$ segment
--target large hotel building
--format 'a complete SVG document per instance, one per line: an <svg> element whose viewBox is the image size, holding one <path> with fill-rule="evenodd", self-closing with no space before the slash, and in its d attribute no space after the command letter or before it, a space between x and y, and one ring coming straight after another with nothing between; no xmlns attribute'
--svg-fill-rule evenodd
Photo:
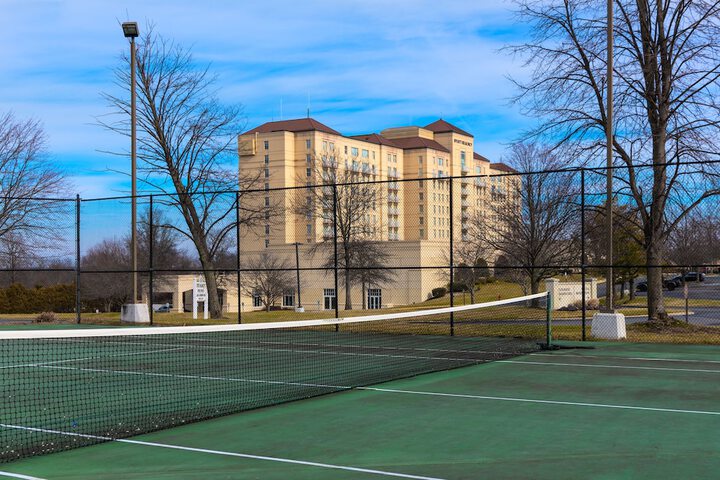
<svg viewBox="0 0 720 480"><path fill-rule="evenodd" d="M307 309L331 309L338 300L342 308L345 296L343 280L339 282L339 292L335 292L333 273L321 270L326 259L316 246L332 235L332 226L324 215L298 209L299 202L312 200L304 187L322 185L325 179L347 179L342 173L353 172L357 178L370 182L385 182L376 186L383 192L367 216L372 225L371 240L382 242L388 257L388 267L427 267L422 269L396 269L391 281L365 289L366 301L360 298L363 293L359 287L352 290L354 308L366 303L369 308L381 308L425 301L432 289L447 284L440 270L429 267L447 265L450 236L450 185L443 177L462 177L453 184L454 240L460 243L467 234L467 222L477 213L486 214L488 203L506 192L509 177L491 175L511 173L513 169L501 163L493 163L475 152L473 135L441 119L422 127L414 126L390 128L377 133L347 136L311 118L268 122L239 135L238 142L240 176L260 174L260 190L263 183L268 192L258 192L255 203L278 206L265 224L242 232L242 262L247 265L264 252L277 257L295 267L295 244L300 243L302 269L302 304ZM260 299L242 294L241 301L245 311L261 307ZM282 307L294 307L296 301L294 289L282 297ZM226 310L231 311L237 308L237 297L233 295L225 299ZM282 191L272 189L289 188Z"/></svg>

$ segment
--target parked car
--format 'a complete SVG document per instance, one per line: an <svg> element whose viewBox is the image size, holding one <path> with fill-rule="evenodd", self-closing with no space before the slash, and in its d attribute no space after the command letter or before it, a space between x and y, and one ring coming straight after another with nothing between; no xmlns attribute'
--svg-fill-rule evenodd
<svg viewBox="0 0 720 480"><path fill-rule="evenodd" d="M700 272L689 272L685 274L685 280L689 282L699 281L701 282L705 280L705 274Z"/></svg>
<svg viewBox="0 0 720 480"><path fill-rule="evenodd" d="M673 279L663 279L663 288L671 291L675 290L678 286ZM647 285L647 281L642 281L636 284L636 291L641 292L646 292L648 289Z"/></svg>
<svg viewBox="0 0 720 480"><path fill-rule="evenodd" d="M156 309L155 308L155 312L160 313L166 313L170 312L172 307L171 306L166 304L161 306Z"/></svg>

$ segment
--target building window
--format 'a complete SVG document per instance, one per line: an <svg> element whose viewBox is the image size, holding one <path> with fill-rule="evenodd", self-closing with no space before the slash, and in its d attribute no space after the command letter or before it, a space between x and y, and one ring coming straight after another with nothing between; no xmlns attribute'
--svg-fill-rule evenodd
<svg viewBox="0 0 720 480"><path fill-rule="evenodd" d="M396 163L397 161L397 156L395 153L393 156L393 163Z"/></svg>
<svg viewBox="0 0 720 480"><path fill-rule="evenodd" d="M362 157L365 158L369 158L369 151L365 149L363 149L362 152Z"/></svg>
<svg viewBox="0 0 720 480"><path fill-rule="evenodd" d="M258 292L254 292L252 298L252 303L253 307L261 307L263 306L262 302L262 298Z"/></svg>
<svg viewBox="0 0 720 480"><path fill-rule="evenodd" d="M306 227L306 231L308 236L312 235L312 224L307 224Z"/></svg>
<svg viewBox="0 0 720 480"><path fill-rule="evenodd" d="M270 227L269 225L265 225L265 234L268 235L270 234Z"/></svg>
<svg viewBox="0 0 720 480"><path fill-rule="evenodd" d="M377 158L375 156L376 152L374 150L372 153L372 159L373 159Z"/></svg>
<svg viewBox="0 0 720 480"><path fill-rule="evenodd" d="M420 216L422 217L419 217L419 224L422 225L424 224L424 217Z"/></svg>
<svg viewBox="0 0 720 480"><path fill-rule="evenodd" d="M323 293L324 301L323 303L324 309L329 310L334 309L336 305L336 297L334 288L326 288Z"/></svg>
<svg viewBox="0 0 720 480"><path fill-rule="evenodd" d="M335 147L334 143L330 141L329 146L330 151L334 151Z"/></svg>
<svg viewBox="0 0 720 480"><path fill-rule="evenodd" d="M265 140L267 141L264 141L264 149L267 150L269 149L269 141Z"/></svg>
<svg viewBox="0 0 720 480"><path fill-rule="evenodd" d="M328 143L327 141L323 141L322 144L323 151L327 151L328 149Z"/></svg>
<svg viewBox="0 0 720 480"><path fill-rule="evenodd" d="M269 155L265 155L264 157L265 165L269 165Z"/></svg>
<svg viewBox="0 0 720 480"><path fill-rule="evenodd" d="M265 190L269 190L270 188L270 184L266 182L265 185Z"/></svg>
<svg viewBox="0 0 720 480"><path fill-rule="evenodd" d="M268 248L270 244L270 243L269 239L266 239L265 242L265 248Z"/></svg>
<svg viewBox="0 0 720 480"><path fill-rule="evenodd" d="M423 157L421 156L419 156L418 159L419 164L422 165L423 161Z"/></svg>
<svg viewBox="0 0 720 480"><path fill-rule="evenodd" d="M382 305L382 294L381 289L377 288L369 288L368 291L367 305L368 309L380 309Z"/></svg>
<svg viewBox="0 0 720 480"><path fill-rule="evenodd" d="M466 153L465 151L461 151L461 160L463 163L463 165L466 159Z"/></svg>
<svg viewBox="0 0 720 480"><path fill-rule="evenodd" d="M348 147L346 144L344 147L344 153L347 154L348 152Z"/></svg>
<svg viewBox="0 0 720 480"><path fill-rule="evenodd" d="M312 141L311 139L307 139L306 142L306 149L311 149L312 145Z"/></svg>
<svg viewBox="0 0 720 480"><path fill-rule="evenodd" d="M294 291L289 293L285 293L283 296L283 307L294 307L295 303L295 295Z"/></svg>
<svg viewBox="0 0 720 480"><path fill-rule="evenodd" d="M443 159L438 157L438 164L439 166L443 166Z"/></svg>
<svg viewBox="0 0 720 480"><path fill-rule="evenodd" d="M268 178L270 176L270 172L269 168L265 168L264 174L265 172L265 178Z"/></svg>
<svg viewBox="0 0 720 480"><path fill-rule="evenodd" d="M424 194L423 192L419 192L419 200L422 201L424 200Z"/></svg>
<svg viewBox="0 0 720 480"><path fill-rule="evenodd" d="M306 175L307 177L311 177L312 175L312 170L311 168L307 168L306 171Z"/></svg>
<svg viewBox="0 0 720 480"><path fill-rule="evenodd" d="M265 206L268 207L270 206L270 197L265 197Z"/></svg>
<svg viewBox="0 0 720 480"><path fill-rule="evenodd" d="M306 163L310 164L312 161L311 154L306 154Z"/></svg>
<svg viewBox="0 0 720 480"><path fill-rule="evenodd" d="M358 155L358 148L356 147L352 147L351 150L351 154L353 157L357 157Z"/></svg>
<svg viewBox="0 0 720 480"><path fill-rule="evenodd" d="M424 237L424 229L419 229L419 235L421 238Z"/></svg>

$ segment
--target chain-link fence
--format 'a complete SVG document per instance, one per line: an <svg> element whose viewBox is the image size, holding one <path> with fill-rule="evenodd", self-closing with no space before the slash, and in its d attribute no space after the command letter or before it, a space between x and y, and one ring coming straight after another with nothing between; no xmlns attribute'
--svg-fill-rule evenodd
<svg viewBox="0 0 720 480"><path fill-rule="evenodd" d="M145 195L137 197L136 255L131 254L131 197L92 199L3 199L7 224L0 231L0 319L5 322L70 321L81 323L119 323L123 304L147 304L150 322L158 324L249 322L323 318L477 303L549 291L553 299L556 338L572 340L592 339L591 318L608 304L608 285L612 285L612 306L626 316L629 340L700 343L720 343L720 223L715 175L689 166L681 187L667 183L666 197L658 196L657 167L613 168L612 237L608 231L607 170L582 168L541 172L425 178L393 178L377 182L361 175L344 179L331 175L335 166L323 166L322 180L291 187L181 195ZM448 329L455 334L455 318L448 318ZM613 259L609 262L609 238L613 238Z"/></svg>

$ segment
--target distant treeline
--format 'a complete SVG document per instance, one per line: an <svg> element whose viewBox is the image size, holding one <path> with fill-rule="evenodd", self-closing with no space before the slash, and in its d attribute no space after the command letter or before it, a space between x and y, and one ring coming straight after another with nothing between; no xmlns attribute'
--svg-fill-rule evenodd
<svg viewBox="0 0 720 480"><path fill-rule="evenodd" d="M75 284L59 284L47 286L40 286L29 288L21 284L16 283L9 286L10 287L0 289L0 313L4 314L25 313L40 313L46 311L51 311L59 313L65 313L74 312L75 308Z"/></svg>

